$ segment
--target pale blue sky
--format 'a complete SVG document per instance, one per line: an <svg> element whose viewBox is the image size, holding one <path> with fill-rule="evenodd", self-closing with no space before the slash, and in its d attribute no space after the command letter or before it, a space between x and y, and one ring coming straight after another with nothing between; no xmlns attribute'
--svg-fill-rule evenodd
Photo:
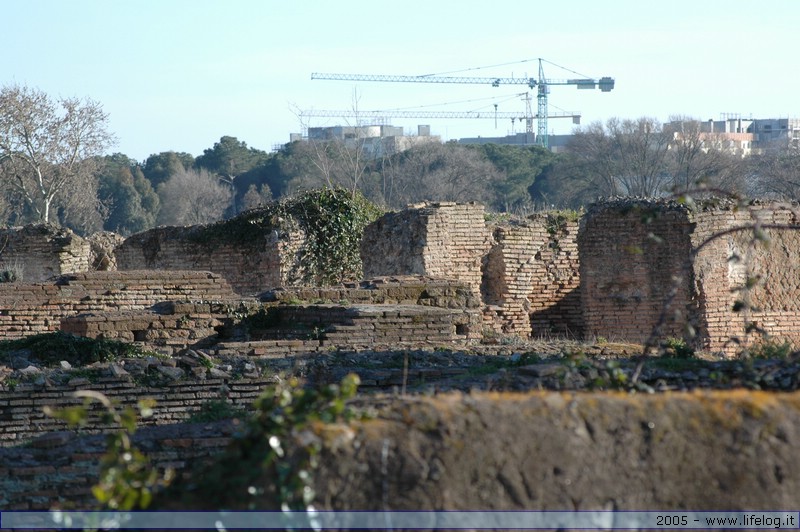
<svg viewBox="0 0 800 532"><path fill-rule="evenodd" d="M469 72L477 76L536 76L538 56L591 77L612 76L617 81L614 92L579 91L569 86L553 87L550 96L551 109L581 112L584 124L613 117L632 118L651 116L663 121L677 114L709 120L728 112L757 117L800 117L797 26L800 21L799 1L673 0L658 3L639 0L549 1L404 1L128 0L0 0L2 11L0 38L0 84L18 83L36 87L56 96L87 96L101 102L110 116L110 128L120 140L114 150L138 160L167 149L199 155L223 135L231 135L267 152L303 127L292 109L352 109L355 92L360 110L421 107L429 109L471 110L503 100L499 110L521 111L525 104L513 96L525 90L520 86L437 85L398 83L362 83L310 80L311 72L419 75L509 63L502 67ZM466 136L500 136L511 132L510 123L479 120L404 119L392 122L414 132L418 123L430 123L432 132L448 139ZM551 133L569 133L573 127L569 120L549 120ZM549 78L569 78L572 74L547 65L545 73ZM317 119L309 125L334 125L339 120Z"/></svg>

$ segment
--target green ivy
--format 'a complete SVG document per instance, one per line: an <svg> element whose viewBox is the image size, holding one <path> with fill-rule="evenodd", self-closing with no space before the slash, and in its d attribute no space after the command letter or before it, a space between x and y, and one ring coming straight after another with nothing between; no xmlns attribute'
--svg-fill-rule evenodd
<svg viewBox="0 0 800 532"><path fill-rule="evenodd" d="M360 279L362 271L360 255L360 242L365 227L381 215L381 210L364 197L360 192L353 193L343 188L325 188L306 191L292 197L279 200L264 207L246 212L236 218L199 228L188 237L195 243L210 246L221 240L249 246L261 244L268 233L276 232L280 238L293 231L300 230L305 234L306 241L299 251L297 259L302 266L298 270L299 281L320 286L337 284L346 280Z"/></svg>
<svg viewBox="0 0 800 532"><path fill-rule="evenodd" d="M360 244L365 227L376 219L382 212L359 193L353 195L350 191L340 188L308 191L300 195L292 206L292 213L306 233L307 241L300 253L299 259L306 272L304 280L320 286L337 284L350 279L360 279L362 274L362 265L360 255Z"/></svg>

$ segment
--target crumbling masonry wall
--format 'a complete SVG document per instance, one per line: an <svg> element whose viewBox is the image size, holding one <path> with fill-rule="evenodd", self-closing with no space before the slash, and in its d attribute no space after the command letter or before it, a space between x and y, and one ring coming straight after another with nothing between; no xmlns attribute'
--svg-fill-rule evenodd
<svg viewBox="0 0 800 532"><path fill-rule="evenodd" d="M580 337L582 330L579 290L578 253L576 239L578 223L574 218L552 215L535 215L521 222L502 223L493 228L486 223L484 207L478 204L430 203L410 207L404 211L388 214L366 228L362 242L361 253L366 275L420 275L458 279L466 283L481 297L484 327L492 332L527 337L553 334Z"/></svg>
<svg viewBox="0 0 800 532"><path fill-rule="evenodd" d="M739 346L761 341L761 330L777 342L788 341L796 347L800 346L800 225L797 213L797 205L765 202L755 202L743 209L726 205L692 214L696 229L693 235L693 246L700 249L694 261L695 282L703 318L700 324L704 348L732 353ZM746 334L747 323L754 327L752 333ZM734 305L742 310L734 311Z"/></svg>
<svg viewBox="0 0 800 532"><path fill-rule="evenodd" d="M312 475L318 508L325 510L382 510L381 492L392 501L392 510L514 510L575 508L582 511L608 508L611 500L617 510L688 508L712 511L721 508L757 508L761 510L782 510L800 505L800 467L796 458L800 417L800 399L797 393L783 394L736 390L685 394L571 394L547 392L520 394L471 394L467 400L462 395L446 394L395 401L375 419L354 420L349 423L323 427L320 466ZM47 510L50 500L84 509L91 501L90 486L96 482L103 445L102 437L80 438L63 434L0 451L0 510ZM144 428L136 432L135 442L158 465L186 471L191 463L220 453L236 429L221 423L189 426ZM262 474L221 495L215 504L229 509L278 508L273 499L245 495L248 486L270 486L277 480ZM209 490L185 490L168 501L156 498L160 510L208 510Z"/></svg>
<svg viewBox="0 0 800 532"><path fill-rule="evenodd" d="M586 336L635 342L645 342L654 326L661 320L665 302L673 287L678 291L674 298L673 311L664 316L662 336L683 338L687 318L697 319L697 305L689 279L675 286L673 276L682 275L692 244L690 236L692 229L686 210L682 205L642 201L622 201L595 205L586 214L578 238L580 257L581 295Z"/></svg>
<svg viewBox="0 0 800 532"><path fill-rule="evenodd" d="M398 275L421 275L458 280L466 283L475 294L480 294L481 278L481 263L490 246L490 234L484 221L485 207L476 203L437 202L414 205L401 212L387 214L366 228L361 245L361 256L365 278Z"/></svg>
<svg viewBox="0 0 800 532"><path fill-rule="evenodd" d="M236 296L227 282L218 275L207 272L181 271L145 271L109 272L102 271L68 274L48 283L0 283L0 338L5 340L61 330L61 320L81 314L88 315L95 313L142 311L164 301L233 301Z"/></svg>
<svg viewBox="0 0 800 532"><path fill-rule="evenodd" d="M483 275L484 321L486 326L496 332L538 337L553 334L578 338L582 332L582 318L579 293L580 282L577 245L578 219L558 213L534 214L523 222L503 224L496 227L493 232L494 245L484 260Z"/></svg>
<svg viewBox="0 0 800 532"><path fill-rule="evenodd" d="M635 342L645 342L657 326L661 326L656 335L661 340L669 337L686 338L699 348L732 354L742 342L759 340L758 336L744 334L749 322L773 339L800 345L800 227L792 206L769 203L754 203L742 209L731 202L709 203L694 211L674 201L620 200L593 206L586 215L579 237L582 303L587 334ZM754 229L755 224L760 226L779 225L784 229ZM688 335L687 323L696 335Z"/></svg>
<svg viewBox="0 0 800 532"><path fill-rule="evenodd" d="M152 416L140 419L138 423L143 426L183 423L200 411L202 406L212 400L227 401L230 405L243 410L249 409L265 387L272 383L268 377L231 379L210 378L206 379L184 378L153 386L136 380L145 378L141 375L125 373L120 376L99 377L91 382L84 378L73 378L69 382L61 384L50 382L40 384L30 383L20 383L10 390L6 387L1 387L0 404L3 413L0 417L0 447L25 443L36 437L49 432L67 429L65 422L47 415L42 408L46 406L56 408L81 405L84 400L74 397L75 390L89 389L102 393L123 407L135 408L138 402L145 398L154 398L156 402ZM102 424L96 414L102 413L102 408L94 403L92 421L84 431L105 432L112 426ZM138 360L146 366L147 360ZM127 365L133 372L132 363Z"/></svg>
<svg viewBox="0 0 800 532"><path fill-rule="evenodd" d="M211 271L224 277L238 294L253 295L268 289L295 284L299 276L296 256L305 238L300 231L286 232L276 230L261 233L257 238L244 238L236 233L235 227L232 223L230 232L216 233L213 226L173 227L156 228L127 238L116 250L115 255L118 270L186 270Z"/></svg>
<svg viewBox="0 0 800 532"><path fill-rule="evenodd" d="M65 273L84 272L90 270L90 244L70 230L47 224L37 224L0 230L0 272L13 272L18 280L29 282L40 282Z"/></svg>

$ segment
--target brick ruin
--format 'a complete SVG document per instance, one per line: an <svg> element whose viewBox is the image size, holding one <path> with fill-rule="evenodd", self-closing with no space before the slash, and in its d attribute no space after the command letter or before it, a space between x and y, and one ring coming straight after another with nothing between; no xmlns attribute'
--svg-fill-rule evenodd
<svg viewBox="0 0 800 532"><path fill-rule="evenodd" d="M484 220L485 211L483 206L475 203L462 204L438 202L411 206L403 211L385 215L366 229L361 246L361 253L365 277L392 275L421 275L454 279L467 283L476 294L480 294L482 259L490 249L490 235Z"/></svg>
<svg viewBox="0 0 800 532"><path fill-rule="evenodd" d="M800 345L800 315L797 296L800 290L800 236L796 206L756 202L747 208L740 208L732 202L710 203L695 211L675 202L635 201L622 200L597 205L587 212L578 240L581 255L580 268L584 335L644 343L655 327L660 325L660 337L686 338L699 348L732 354L745 342L759 341L758 334L745 335L746 324L750 323L774 339ZM696 336L687 335L687 323L693 328ZM671 303L665 313L665 304L669 299Z"/></svg>
<svg viewBox="0 0 800 532"><path fill-rule="evenodd" d="M562 216L547 214L536 214L521 222L496 225L492 233L493 246L484 259L481 290L485 304L484 317L488 328L495 332L537 337L554 335L578 338L582 333L582 320L579 293L580 282L577 241L578 221Z"/></svg>
<svg viewBox="0 0 800 532"><path fill-rule="evenodd" d="M38 283L0 283L0 336L4 339L15 339L32 335L63 330L62 321L69 328L72 319L80 316L91 321L91 317L104 313L132 316L137 312L141 314L155 314L154 306L163 301L193 299L228 301L232 304L240 300L225 280L218 275L207 272L157 271L112 272L102 271L66 274L48 282ZM137 340L131 326L126 324L128 335L114 336L127 341Z"/></svg>
<svg viewBox="0 0 800 532"><path fill-rule="evenodd" d="M262 233L256 238L245 238L236 223L221 223L209 226L175 227L161 227L128 237L115 251L117 270L182 270L211 271L222 275L239 295L254 295L271 288L296 284L301 266L297 262L297 253L304 240L303 233L296 231L284 231L276 229Z"/></svg>
<svg viewBox="0 0 800 532"><path fill-rule="evenodd" d="M64 273L89 271L91 248L88 241L76 235L72 231L46 224L37 224L22 227L0 230L0 272L12 272L16 279L31 282L39 282Z"/></svg>
<svg viewBox="0 0 800 532"><path fill-rule="evenodd" d="M487 334L507 334L524 337L558 334L579 337L581 333L581 310L578 295L579 280L577 242L578 220L550 215L534 215L523 221L487 223L484 207L474 203L462 204L438 202L413 206L401 212L387 214L365 230L361 252L365 275L403 275L412 274L455 279L467 283L475 294L481 298L484 326Z"/></svg>
<svg viewBox="0 0 800 532"><path fill-rule="evenodd" d="M736 231L703 244L699 252L692 251L712 235L755 222L774 226L795 224L794 207L760 202L743 209L717 201L695 211L675 202L622 199L594 205L580 220L562 213L537 214L522 220L492 219L478 203L424 203L382 217L366 229L361 247L365 278L441 279L463 284L471 294L468 305L449 301L450 308L468 309L469 318L456 318L453 327L471 332L453 337L471 341L492 336L595 338L643 343L660 322L659 337L687 337L687 322L697 334L695 345L706 350L731 352L736 347L729 339L742 337L745 318L775 338L798 343L797 262L798 237L796 231L768 229L771 246L753 245L752 231ZM108 282L135 286L174 281L167 272L211 272L226 291L209 299L254 301L266 291L286 286L301 291L298 255L304 235L286 230L264 231L255 238L231 221L210 226L157 228L125 239L105 234L98 242L47 226L32 226L0 233L0 261L23 272L23 283L0 283L0 332L7 338L60 329L93 336L101 334L127 340L161 340L160 348L176 350L188 344L151 331L196 327L204 337L220 324L202 307L185 315L199 317L190 323L185 316L161 310L131 315L158 301L145 298L138 304L112 302L118 295L95 299ZM308 301L361 301L356 284L342 297L299 298ZM82 277L93 268L118 269L117 273ZM69 317L89 313L124 311L128 315ZM740 299L749 305L746 313L731 311ZM85 301L64 294L88 289ZM748 278L759 280L748 291L741 291ZM672 297L670 311L662 316L666 298ZM151 320L134 326L124 325L130 320ZM481 324L473 316L479 311Z"/></svg>
<svg viewBox="0 0 800 532"><path fill-rule="evenodd" d="M42 404L70 404L72 391L90 386L130 406L145 395L157 398L159 406L149 424L181 423L210 399L222 399L236 406L249 405L268 381L256 374L235 378L197 364L195 354L217 358L245 356L250 364L268 361L282 368L330 351L464 347L495 335L526 338L549 335L643 342L660 322L660 337L684 337L687 322L695 329L697 347L732 354L731 337L742 339L745 318L776 338L800 344L800 235L795 206L759 203L741 209L731 203L710 203L696 210L668 201L620 200L595 205L579 220L563 214L538 214L523 220L491 220L480 204L428 203L386 215L366 229L361 249L366 280L333 287L297 287L297 254L303 235L274 232L257 241L245 241L197 228L160 228L124 239L103 264L114 271L93 271L89 242L69 233L34 227L8 232L0 260L23 264L24 280L0 285L0 339L12 339L52 331L133 342L175 357L171 364L156 360L134 361L91 381L80 376L55 383L43 377L13 385L0 381L0 445L24 456L10 468L0 464L0 472L17 480L8 485L21 491L4 501L0 492L0 508L44 509L59 489L42 485L31 493L32 478L65 478L86 491L85 467L97 460L94 451L76 452L54 464L43 464L36 449L62 445L39 441L28 451L19 445L60 426L41 412ZM159 463L181 466L188 458L209 456L227 442L229 434L205 434L182 437L166 435L151 449ZM155 387L141 378L151 368L165 378ZM732 311L739 300L748 303L747 313ZM385 383L396 382L398 374L386 371ZM672 298L668 313L662 312L667 298Z"/></svg>

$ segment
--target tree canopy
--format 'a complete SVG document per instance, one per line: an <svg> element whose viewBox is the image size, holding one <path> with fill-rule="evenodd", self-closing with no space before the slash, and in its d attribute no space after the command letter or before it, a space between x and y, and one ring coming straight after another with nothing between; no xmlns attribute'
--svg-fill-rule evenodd
<svg viewBox="0 0 800 532"><path fill-rule="evenodd" d="M102 155L116 140L107 128L108 117L99 103L88 98L52 98L40 90L19 85L8 85L0 89L0 182L6 197L18 202L13 214L18 221L54 222L54 208L59 207L65 215L84 222L94 218L98 207L96 199L96 156Z"/></svg>

